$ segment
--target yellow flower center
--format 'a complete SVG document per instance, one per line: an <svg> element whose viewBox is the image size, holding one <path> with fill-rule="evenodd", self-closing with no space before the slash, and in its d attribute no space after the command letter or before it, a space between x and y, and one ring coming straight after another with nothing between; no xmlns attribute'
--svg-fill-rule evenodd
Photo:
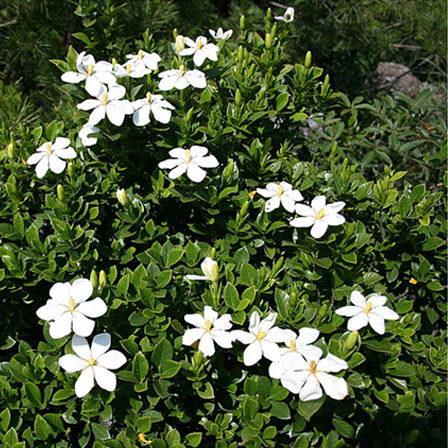
<svg viewBox="0 0 448 448"><path fill-rule="evenodd" d="M267 333L263 331L261 331L257 334L256 338L257 340L261 340L265 338L267 335Z"/></svg>
<svg viewBox="0 0 448 448"><path fill-rule="evenodd" d="M105 106L109 101L108 93L106 91L101 97L101 101Z"/></svg>
<svg viewBox="0 0 448 448"><path fill-rule="evenodd" d="M311 361L309 364L309 370L311 374L315 374L316 372L317 367L317 363L315 361Z"/></svg>
<svg viewBox="0 0 448 448"><path fill-rule="evenodd" d="M112 58L112 65L114 65L114 66L118 64L118 61L114 58Z"/></svg>
<svg viewBox="0 0 448 448"><path fill-rule="evenodd" d="M77 306L77 305L76 301L72 298L70 298L68 302L68 304L67 306L70 312L73 312Z"/></svg>
<svg viewBox="0 0 448 448"><path fill-rule="evenodd" d="M133 64L130 63L126 64L126 73L129 74L131 73L132 69L132 65Z"/></svg>
<svg viewBox="0 0 448 448"><path fill-rule="evenodd" d="M89 64L87 67L87 76L91 76L92 75L94 70L94 66L93 64Z"/></svg>
<svg viewBox="0 0 448 448"><path fill-rule="evenodd" d="M50 155L53 153L53 148L51 143L47 143L45 147L46 151L47 154Z"/></svg>
<svg viewBox="0 0 448 448"><path fill-rule="evenodd" d="M152 94L149 92L147 92L146 96L148 103L151 102L152 98Z"/></svg>
<svg viewBox="0 0 448 448"><path fill-rule="evenodd" d="M185 149L185 157L187 162L190 162L192 159L191 152L188 148L186 151Z"/></svg>
<svg viewBox="0 0 448 448"><path fill-rule="evenodd" d="M213 324L210 320L206 320L204 324L204 327L207 332L210 332L213 326Z"/></svg>
<svg viewBox="0 0 448 448"><path fill-rule="evenodd" d="M289 347L291 351L297 351L297 347L296 344L295 339L291 339L289 343Z"/></svg>
<svg viewBox="0 0 448 448"><path fill-rule="evenodd" d="M277 195L280 196L282 196L285 190L284 190L283 186L279 186L277 191Z"/></svg>
<svg viewBox="0 0 448 448"><path fill-rule="evenodd" d="M320 220L321 219L325 216L325 209L323 208L319 210L316 215L316 219Z"/></svg>
<svg viewBox="0 0 448 448"><path fill-rule="evenodd" d="M181 77L185 75L186 71L185 67L182 63L182 65L180 65L179 70L179 76Z"/></svg>
<svg viewBox="0 0 448 448"><path fill-rule="evenodd" d="M367 304L364 310L367 315L372 309L372 305L371 303L367 303Z"/></svg>
<svg viewBox="0 0 448 448"><path fill-rule="evenodd" d="M144 54L143 50L139 50L137 55L138 59L142 60L144 56Z"/></svg>
<svg viewBox="0 0 448 448"><path fill-rule="evenodd" d="M97 362L96 359L91 358L90 357L87 361L89 367L94 366L98 363Z"/></svg>
<svg viewBox="0 0 448 448"><path fill-rule="evenodd" d="M204 43L201 38L200 40L198 40L197 44L197 48L199 49L203 48L205 44Z"/></svg>

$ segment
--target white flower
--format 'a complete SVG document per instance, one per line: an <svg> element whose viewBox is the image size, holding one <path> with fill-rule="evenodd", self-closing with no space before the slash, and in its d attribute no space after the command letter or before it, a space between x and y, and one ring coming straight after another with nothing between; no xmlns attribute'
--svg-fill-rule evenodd
<svg viewBox="0 0 448 448"><path fill-rule="evenodd" d="M275 16L274 19L278 21L282 21L288 23L288 22L292 22L294 19L295 11L293 7L288 7L285 12L282 16Z"/></svg>
<svg viewBox="0 0 448 448"><path fill-rule="evenodd" d="M321 359L322 353L317 354L309 352L302 355L305 357L295 357L289 361L289 368L282 376L280 380L283 386L294 394L299 394L300 400L307 401L319 399L323 394L322 387L327 395L336 400L341 400L348 395L348 389L347 384L343 378L339 378L328 373L335 373L348 368L347 362L329 353L325 358Z"/></svg>
<svg viewBox="0 0 448 448"><path fill-rule="evenodd" d="M80 138L83 146L87 147L91 146L96 145L98 139L99 138L90 136L99 133L99 128L96 127L87 123L81 129L78 134L79 138Z"/></svg>
<svg viewBox="0 0 448 448"><path fill-rule="evenodd" d="M283 330L284 334L284 339L283 341L286 347L280 347L281 359L270 364L269 371L269 375L273 378L279 379L285 371L289 370L289 361L295 357L290 355L302 355L306 353L311 353L313 356L320 357L322 353L321 349L310 344L316 341L319 336L319 331L316 329L308 328L304 327L299 330L299 337L293 330Z"/></svg>
<svg viewBox="0 0 448 448"><path fill-rule="evenodd" d="M182 343L185 345L191 345L199 340L199 344L198 349L206 356L212 356L215 352L214 341L222 348L231 348L234 340L233 334L227 331L232 328L231 317L228 313L218 318L218 313L213 310L210 306L205 306L203 316L199 314L188 314L184 316L185 321L197 327L193 329L187 329L183 336Z"/></svg>
<svg viewBox="0 0 448 448"><path fill-rule="evenodd" d="M399 319L399 315L388 307L384 306L387 300L385 296L374 294L370 295L367 300L359 291L353 291L351 294L350 301L355 306L346 306L336 310L336 314L350 318L347 325L348 330L352 331L356 331L368 325L378 334L385 334L385 320L395 320Z"/></svg>
<svg viewBox="0 0 448 448"><path fill-rule="evenodd" d="M66 161L63 159L71 159L76 158L76 151L70 146L70 142L69 138L57 137L54 143L46 142L38 148L37 148L35 153L30 156L27 160L27 165L33 165L37 164L35 170L38 178L43 178L49 169L54 173L59 174L63 172L66 166Z"/></svg>
<svg viewBox="0 0 448 448"><path fill-rule="evenodd" d="M218 281L219 274L218 265L216 261L209 257L206 257L201 264L201 269L204 274L203 276L195 275L188 275L184 276L189 280L204 280L214 282Z"/></svg>
<svg viewBox="0 0 448 448"><path fill-rule="evenodd" d="M108 89L103 86L96 99L88 99L77 105L77 108L84 111L93 110L90 115L88 124L92 126L97 124L107 116L110 122L117 126L121 126L124 120L126 114L132 114L134 110L130 101L122 99L126 93L126 89L122 86L117 84L112 86Z"/></svg>
<svg viewBox="0 0 448 448"><path fill-rule="evenodd" d="M102 299L98 297L92 300L88 300L93 293L93 287L90 281L86 279L79 279L71 283L57 283L52 286L49 292L51 299L47 300L46 304L38 309L36 313L39 318L46 321L50 321L49 333L52 338L56 339L64 337L72 332L81 336L89 336L93 331L95 324L94 320L90 319L99 317L106 313L107 309L106 305Z"/></svg>
<svg viewBox="0 0 448 448"><path fill-rule="evenodd" d="M132 63L136 68L141 66L145 68L146 75L158 69L158 64L161 60L160 56L156 53L148 53L140 49L136 55L127 55L128 62Z"/></svg>
<svg viewBox="0 0 448 448"><path fill-rule="evenodd" d="M273 183L267 184L266 189L257 188L257 193L266 198L270 198L265 205L265 209L268 213L278 208L281 204L288 212L293 213L295 209L296 202L302 201L303 197L298 190L293 190L291 185L286 182L280 182L279 184Z"/></svg>
<svg viewBox="0 0 448 448"><path fill-rule="evenodd" d="M276 313L269 314L265 319L261 320L257 312L253 312L250 317L249 326L249 333L238 329L233 332L236 339L242 343L247 345L243 357L245 366L251 366L257 363L263 356L271 361L276 361L280 360L281 352L277 343L284 341L284 330L274 326L277 315Z"/></svg>
<svg viewBox="0 0 448 448"><path fill-rule="evenodd" d="M206 171L201 168L213 168L218 166L219 164L218 160L212 155L206 156L208 149L201 146L193 146L189 149L176 148L168 152L172 158L161 162L157 165L162 169L170 169L169 178L173 180L186 173L190 180L199 183L206 177Z"/></svg>
<svg viewBox="0 0 448 448"><path fill-rule="evenodd" d="M325 196L316 196L311 203L311 207L301 204L296 204L296 213L303 217L296 218L290 221L290 225L297 227L311 227L311 235L317 239L322 237L328 229L328 226L337 226L342 224L345 222L345 218L337 213L345 207L345 202L337 202L326 205L326 200Z"/></svg>
<svg viewBox="0 0 448 448"><path fill-rule="evenodd" d="M222 28L220 26L217 31L211 30L210 28L209 32L212 37L217 40L225 40L229 39L232 35L233 34L233 30L228 30L224 32Z"/></svg>
<svg viewBox="0 0 448 448"><path fill-rule="evenodd" d="M94 336L91 347L90 348L87 340L83 337L74 335L72 341L72 348L76 355L70 354L62 356L59 360L59 364L66 372L71 373L82 371L75 384L75 394L80 398L88 394L94 386L95 382L103 389L113 392L116 388L116 375L109 371L118 369L126 363L126 358L119 350L109 350L111 342L109 333L104 333Z"/></svg>
<svg viewBox="0 0 448 448"><path fill-rule="evenodd" d="M205 88L207 84L206 79L204 73L196 69L188 71L186 70L184 65L181 65L179 69L174 69L168 70L163 72L158 75L161 80L159 83L159 89L163 91L167 91L175 88L179 90L182 90L186 88L190 85L197 88Z"/></svg>
<svg viewBox="0 0 448 448"><path fill-rule="evenodd" d="M199 67L203 64L206 59L210 59L212 61L217 61L218 57L219 47L211 43L207 43L207 38L203 36L198 36L195 41L187 37L184 37L185 44L189 47L182 50L178 53L181 56L186 56L193 55L193 61L195 65Z"/></svg>
<svg viewBox="0 0 448 448"><path fill-rule="evenodd" d="M85 80L85 90L92 96L97 96L104 84L114 84L116 81L115 77L111 71L112 69L112 65L105 61L100 61L96 64L94 57L83 52L78 55L76 63L77 72L71 71L64 73L61 77L62 81L75 84Z"/></svg>
<svg viewBox="0 0 448 448"><path fill-rule="evenodd" d="M150 121L150 112L154 116L155 120L165 124L170 121L172 112L171 111L175 109L173 105L164 99L162 95L154 95L148 92L145 98L131 102L134 109L133 117L133 121L136 126L146 126Z"/></svg>

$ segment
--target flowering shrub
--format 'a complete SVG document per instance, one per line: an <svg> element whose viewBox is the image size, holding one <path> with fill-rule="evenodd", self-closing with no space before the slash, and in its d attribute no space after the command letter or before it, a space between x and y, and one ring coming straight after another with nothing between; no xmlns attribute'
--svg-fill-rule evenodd
<svg viewBox="0 0 448 448"><path fill-rule="evenodd" d="M340 133L330 137L310 135L319 129L313 117L327 118L337 112L341 97L307 54L303 61L289 61L283 50L292 14L273 16L268 11L263 35L246 30L243 16L239 30L216 30L207 36L176 37L174 42L156 42L147 34L131 55L108 55L107 60L70 49L66 60L53 61L61 69L67 100L65 116L72 118L5 135L6 150L2 152L1 277L4 310L0 330L0 442L6 447L235 447L442 446L446 363L443 247L446 231L442 191L407 182L405 171L361 169L362 157L338 147Z"/></svg>

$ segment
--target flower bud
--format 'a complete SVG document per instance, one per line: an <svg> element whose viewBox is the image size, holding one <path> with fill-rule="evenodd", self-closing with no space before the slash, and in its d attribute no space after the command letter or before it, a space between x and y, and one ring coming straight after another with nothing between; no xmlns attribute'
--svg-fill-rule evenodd
<svg viewBox="0 0 448 448"><path fill-rule="evenodd" d="M328 304L323 304L319 309L318 314L318 318L319 322L321 320L327 315L328 311Z"/></svg>
<svg viewBox="0 0 448 448"><path fill-rule="evenodd" d="M272 46L272 38L270 33L267 33L265 37L265 44L266 48L270 49Z"/></svg>
<svg viewBox="0 0 448 448"><path fill-rule="evenodd" d="M58 200L62 202L65 201L65 191L63 185L59 184L57 186L57 196Z"/></svg>
<svg viewBox="0 0 448 448"><path fill-rule="evenodd" d="M238 108L240 106L241 102L241 93L240 89L237 89L235 93L235 104Z"/></svg>
<svg viewBox="0 0 448 448"><path fill-rule="evenodd" d="M75 176L75 167L73 162L69 162L68 165L67 170L69 177L74 178Z"/></svg>
<svg viewBox="0 0 448 448"><path fill-rule="evenodd" d="M240 16L239 25L241 30L243 30L245 27L245 16L243 15Z"/></svg>
<svg viewBox="0 0 448 448"><path fill-rule="evenodd" d="M185 47L185 43L184 38L182 35L177 35L177 37L175 39L175 49L176 53L178 53L182 51Z"/></svg>
<svg viewBox="0 0 448 448"><path fill-rule="evenodd" d="M244 50L242 46L240 46L238 47L237 60L238 62L242 62L244 54Z"/></svg>
<svg viewBox="0 0 448 448"><path fill-rule="evenodd" d="M245 201L247 202L244 202L240 210L239 215L242 217L244 217L247 213L249 205L249 201Z"/></svg>
<svg viewBox="0 0 448 448"><path fill-rule="evenodd" d="M107 283L107 278L106 274L104 270L101 270L99 274L99 288L102 289Z"/></svg>
<svg viewBox="0 0 448 448"><path fill-rule="evenodd" d="M178 35L178 31L176 27L174 30L173 28L173 38L176 39Z"/></svg>
<svg viewBox="0 0 448 448"><path fill-rule="evenodd" d="M267 20L270 20L268 21L272 20L272 11L270 7L267 9L266 16Z"/></svg>
<svg viewBox="0 0 448 448"><path fill-rule="evenodd" d="M98 277L96 271L93 269L91 272L90 277L90 281L94 289L96 289L98 286Z"/></svg>
<svg viewBox="0 0 448 448"><path fill-rule="evenodd" d="M327 86L330 84L330 78L328 74L326 74L324 80L324 85Z"/></svg>
<svg viewBox="0 0 448 448"><path fill-rule="evenodd" d="M128 203L128 197L126 191L123 189L118 188L116 194L117 199L122 206L125 207Z"/></svg>
<svg viewBox="0 0 448 448"><path fill-rule="evenodd" d="M308 68L309 67L311 66L312 60L312 53L309 51L308 50L305 56L304 66Z"/></svg>
<svg viewBox="0 0 448 448"><path fill-rule="evenodd" d="M204 275L207 280L213 282L217 282L219 278L219 270L218 263L210 257L206 257L202 263L201 264L201 271L202 269Z"/></svg>
<svg viewBox="0 0 448 448"><path fill-rule="evenodd" d="M192 118L193 114L193 108L190 108L187 112L184 118L184 121L186 124L190 122Z"/></svg>
<svg viewBox="0 0 448 448"><path fill-rule="evenodd" d="M297 304L297 293L294 291L293 291L290 293L289 304L292 308L293 307Z"/></svg>
<svg viewBox="0 0 448 448"><path fill-rule="evenodd" d="M6 148L7 155L10 160L13 160L15 155L15 150L14 143L12 142L7 145L7 150Z"/></svg>
<svg viewBox="0 0 448 448"><path fill-rule="evenodd" d="M358 332L356 331L351 331L349 335L346 338L344 342L344 346L347 350L351 350L356 344L358 339Z"/></svg>

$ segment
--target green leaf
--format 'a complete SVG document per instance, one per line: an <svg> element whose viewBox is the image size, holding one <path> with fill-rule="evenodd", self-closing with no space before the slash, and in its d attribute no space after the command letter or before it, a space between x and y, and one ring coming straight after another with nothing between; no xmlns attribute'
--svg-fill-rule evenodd
<svg viewBox="0 0 448 448"><path fill-rule="evenodd" d="M185 438L188 446L195 448L199 446L201 442L202 438L202 433L198 432L195 432L187 434Z"/></svg>
<svg viewBox="0 0 448 448"><path fill-rule="evenodd" d="M162 339L155 347L151 357L152 363L160 369L160 367L164 361L172 359L173 353L173 348L170 342L166 339Z"/></svg>
<svg viewBox="0 0 448 448"><path fill-rule="evenodd" d="M134 357L132 364L132 370L134 377L138 380L136 381L142 382L146 377L149 371L149 367L148 362L145 356L142 352L138 352Z"/></svg>
<svg viewBox="0 0 448 448"><path fill-rule="evenodd" d="M319 411L319 410L322 406L325 400L325 396L321 398L316 400L308 401L299 401L298 407L297 409L299 414L303 417L308 421L310 421L312 416Z"/></svg>
<svg viewBox="0 0 448 448"><path fill-rule="evenodd" d="M273 402L270 410L271 414L275 417L283 420L287 420L290 419L290 411L288 406L286 403L282 402L274 401L276 402Z"/></svg>
<svg viewBox="0 0 448 448"><path fill-rule="evenodd" d="M288 103L289 96L287 92L284 92L277 96L276 101L276 111L279 112L285 108Z"/></svg>
<svg viewBox="0 0 448 448"><path fill-rule="evenodd" d="M25 385L26 396L31 403L36 406L40 406L42 404L41 401L42 400L41 396L41 392L38 386L37 387L34 383L26 382Z"/></svg>
<svg viewBox="0 0 448 448"><path fill-rule="evenodd" d="M237 310L240 301L238 292L234 285L230 284L232 283L227 283L224 289L224 298L225 302L228 306L234 310Z"/></svg>
<svg viewBox="0 0 448 448"><path fill-rule="evenodd" d="M41 415L37 414L34 421L34 432L38 439L43 440L47 440L47 439L50 435L52 432L52 430L50 426L46 421Z"/></svg>

